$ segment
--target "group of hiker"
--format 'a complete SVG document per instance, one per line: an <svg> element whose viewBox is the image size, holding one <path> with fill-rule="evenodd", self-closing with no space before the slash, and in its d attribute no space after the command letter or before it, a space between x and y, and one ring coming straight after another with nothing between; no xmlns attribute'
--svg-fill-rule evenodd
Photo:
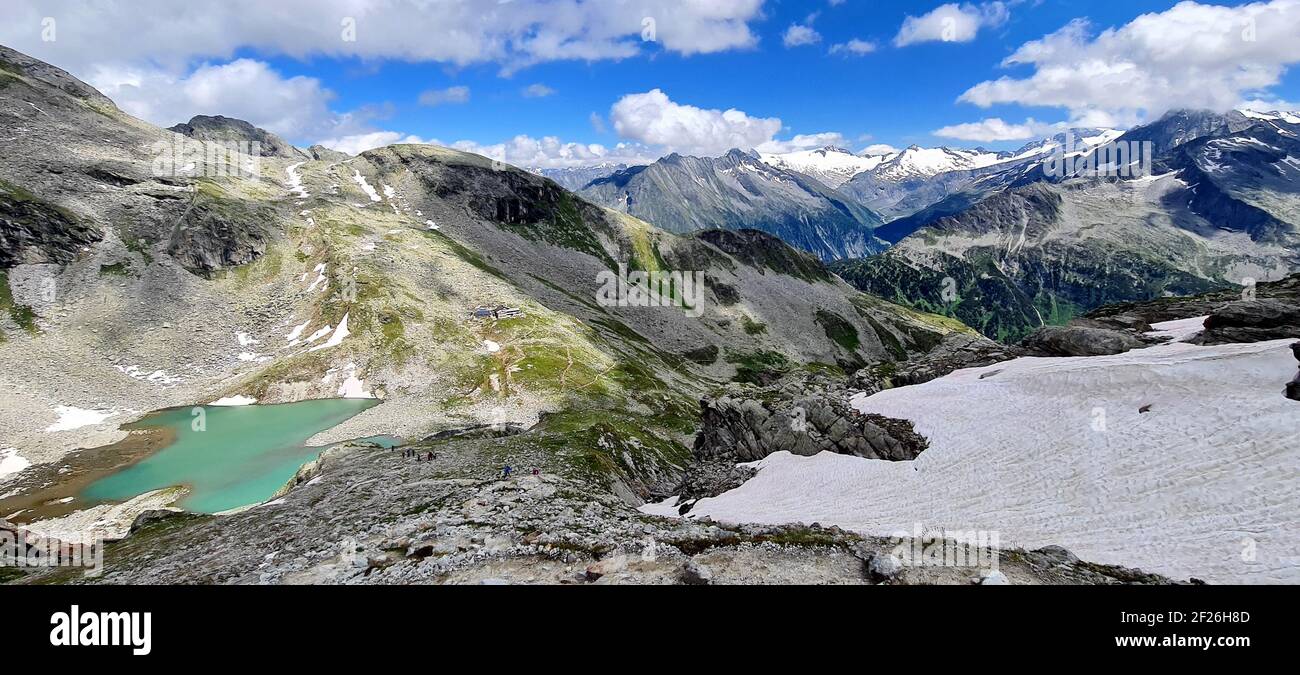
<svg viewBox="0 0 1300 675"><path fill-rule="evenodd" d="M400 448L403 458L409 459L413 458L417 461L433 461L437 459L437 455L434 451L423 452L413 448ZM501 476L505 479L509 479L514 471L513 467L507 464L503 466ZM532 476L540 476L541 472L540 468L534 467L531 471Z"/></svg>
<svg viewBox="0 0 1300 675"><path fill-rule="evenodd" d="M404 448L402 451L404 458L413 458L417 461L425 461L427 455L427 461L433 461L437 459L437 454L431 451L425 453L412 448Z"/></svg>

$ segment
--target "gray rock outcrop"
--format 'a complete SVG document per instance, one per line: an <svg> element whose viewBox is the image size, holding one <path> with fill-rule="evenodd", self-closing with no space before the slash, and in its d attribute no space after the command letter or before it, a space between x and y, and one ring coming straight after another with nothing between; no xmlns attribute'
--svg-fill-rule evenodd
<svg viewBox="0 0 1300 675"><path fill-rule="evenodd" d="M1293 299L1275 298L1269 299L1243 300L1231 303L1210 314L1205 323L1205 330L1193 341L1197 344L1206 345L1256 342L1294 337L1300 337L1300 303Z"/></svg>
<svg viewBox="0 0 1300 675"><path fill-rule="evenodd" d="M260 156L305 160L312 158L309 154L295 147L275 134L257 127L246 121L217 115L213 116L199 115L194 117L187 123L175 125L167 130L201 141L221 143L237 142L260 144L259 152Z"/></svg>
<svg viewBox="0 0 1300 675"><path fill-rule="evenodd" d="M1039 329L1025 339L1020 345L1030 356L1063 357L1100 356L1119 354L1144 347L1145 343L1138 339L1135 334L1118 330L1075 325L1068 326L1047 326Z"/></svg>
<svg viewBox="0 0 1300 675"><path fill-rule="evenodd" d="M698 459L733 457L738 461L754 461L782 450L804 457L829 452L873 459L900 461L915 459L929 444L916 433L909 422L858 412L849 405L847 391L834 384L814 380L810 382L788 383L750 392L738 392L702 401L702 428L695 441L694 452Z"/></svg>

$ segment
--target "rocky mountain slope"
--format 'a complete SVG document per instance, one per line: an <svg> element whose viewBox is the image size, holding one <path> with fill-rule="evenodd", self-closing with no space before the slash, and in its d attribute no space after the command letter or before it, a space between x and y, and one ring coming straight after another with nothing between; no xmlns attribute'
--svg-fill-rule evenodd
<svg viewBox="0 0 1300 675"><path fill-rule="evenodd" d="M673 154L645 167L634 167L591 182L580 194L596 203L638 217L670 232L683 233L704 229L757 229L773 234L790 245L812 253L824 260L857 257L881 250L882 244L872 234L881 221L876 215L835 190L803 174L767 164L757 156L737 149L719 158L689 157Z"/></svg>
<svg viewBox="0 0 1300 675"><path fill-rule="evenodd" d="M1280 120L1259 120L1236 114L1221 116L1183 111L1127 133L1118 142L1150 142L1156 150L1152 175L1121 177L1048 176L1039 161L1026 165L1009 183L953 213L939 217L904 238L887 253L865 260L840 263L835 271L865 291L957 317L994 339L1015 341L1040 325L1058 324L1106 303L1195 293L1227 286L1279 278L1299 268L1300 209L1293 197L1300 182L1294 163L1300 155L1299 126Z"/></svg>

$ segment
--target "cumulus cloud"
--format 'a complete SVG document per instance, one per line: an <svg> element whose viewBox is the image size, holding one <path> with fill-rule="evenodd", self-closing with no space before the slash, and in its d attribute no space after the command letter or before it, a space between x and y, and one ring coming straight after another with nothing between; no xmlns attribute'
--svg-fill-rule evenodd
<svg viewBox="0 0 1300 675"><path fill-rule="evenodd" d="M231 59L241 50L300 58L319 56L449 63L459 66L498 62L507 71L549 61L620 59L654 48L682 54L710 53L749 47L757 42L749 24L761 18L762 0L646 0L635 1L517 0L508 3L466 2L459 0L387 0L381 3L352 0L229 0L205 3L177 3L172 0L133 0L128 8L116 3L88 3L83 0L6 0L0 43L81 74L102 63L152 63L176 72L194 61ZM40 27L43 16L57 19L58 41L42 42Z"/></svg>
<svg viewBox="0 0 1300 675"><path fill-rule="evenodd" d="M455 86L444 89L435 89L422 92L418 99L420 105L431 107L449 104L463 104L469 102L471 94L469 87L465 86Z"/></svg>
<svg viewBox="0 0 1300 675"><path fill-rule="evenodd" d="M984 107L1006 103L1064 108L1079 116L1084 111L1107 114L1118 120L1153 117L1172 109L1185 107L1227 110L1277 84L1289 65L1300 62L1300 0L1270 0L1230 8L1185 1L1164 12L1144 14L1123 26L1094 33L1088 22L1078 19L1056 32L1025 44L1003 61L1005 66L1031 66L1034 72L1026 78L1005 77L977 84L961 95L960 100Z"/></svg>
<svg viewBox="0 0 1300 675"><path fill-rule="evenodd" d="M869 156L873 156L895 154L901 151L897 148L887 144L873 144L861 150L859 154Z"/></svg>
<svg viewBox="0 0 1300 675"><path fill-rule="evenodd" d="M1010 13L1006 2L996 1L976 5L968 3L961 4L953 3L943 5L922 16L907 16L894 40L894 44L899 47L931 41L956 42L968 42L973 41L981 28L1000 26L1006 22Z"/></svg>
<svg viewBox="0 0 1300 675"><path fill-rule="evenodd" d="M611 148L601 144L588 144L569 142L550 136L538 139L525 135L518 135L506 142L486 145L470 141L452 142L449 147L499 160L515 166L527 168L563 168L604 163L645 164L653 161L659 156L638 144L620 143Z"/></svg>
<svg viewBox="0 0 1300 675"><path fill-rule="evenodd" d="M988 118L977 122L960 124L943 127L932 132L936 136L970 141L983 142L1011 141L1028 139L1040 136L1044 127L1035 125L1031 120L1024 124L1010 124L999 118Z"/></svg>
<svg viewBox="0 0 1300 675"><path fill-rule="evenodd" d="M779 140L773 139L754 148L760 152L776 154L834 146L839 147L845 145L845 138L839 132L823 132L812 134L799 134L788 140Z"/></svg>
<svg viewBox="0 0 1300 675"><path fill-rule="evenodd" d="M323 139L317 142L322 146L356 155L365 151L394 144L421 144L434 142L423 140L416 136L403 134L391 131L376 131L372 132Z"/></svg>
<svg viewBox="0 0 1300 675"><path fill-rule="evenodd" d="M799 24L792 24L785 32L783 36L783 44L787 47L793 47L810 45L815 44L821 41L821 35L814 29L810 26Z"/></svg>
<svg viewBox="0 0 1300 675"><path fill-rule="evenodd" d="M525 87L520 93L527 98L541 98L551 96L558 92L554 89L544 84L537 83Z"/></svg>
<svg viewBox="0 0 1300 675"><path fill-rule="evenodd" d="M331 111L329 105L335 95L314 78L300 77L284 78L264 62L248 59L241 59L222 65L203 64L187 76L177 77L159 69L102 66L94 69L88 78L89 82L130 114L163 127L187 121L196 114L222 115L244 119L280 135L297 138L333 132L341 126L359 123L355 116L340 116Z"/></svg>
<svg viewBox="0 0 1300 675"><path fill-rule="evenodd" d="M771 141L782 127L781 119L754 117L735 109L726 110L706 109L674 102L659 88L648 92L623 96L611 109L610 119L616 132L623 138L649 146L662 146L684 154L705 155L717 155L733 148L751 149Z"/></svg>
<svg viewBox="0 0 1300 675"><path fill-rule="evenodd" d="M832 45L829 51L833 54L856 55L864 55L876 51L877 47L875 43L855 38L843 43Z"/></svg>

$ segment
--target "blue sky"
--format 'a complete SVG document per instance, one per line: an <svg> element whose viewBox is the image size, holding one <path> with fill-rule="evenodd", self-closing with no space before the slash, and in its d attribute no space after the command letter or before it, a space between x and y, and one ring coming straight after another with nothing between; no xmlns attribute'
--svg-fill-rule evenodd
<svg viewBox="0 0 1300 675"><path fill-rule="evenodd" d="M0 42L62 66L100 88L128 111L157 124L171 125L199 113L242 117L304 145L320 141L354 151L398 140L440 142L518 162L569 164L630 157L652 158L666 152L713 153L735 144L777 152L833 142L856 151L878 144L1013 148L1071 124L1129 126L1176 107L1289 107L1300 98L1300 81L1289 67L1300 60L1300 0L1173 2L1164 1L994 0L959 3L913 0L492 0L399 0L360 11L349 0L231 0L192 7L156 0L137 0L128 16L114 6L75 0L14 0L16 21L0 28ZM656 20L655 41L640 39L646 16ZM40 31L58 25L57 40ZM353 39L340 37L351 21ZM547 95L524 95L528 86Z"/></svg>
<svg viewBox="0 0 1300 675"><path fill-rule="evenodd" d="M684 56L653 49L649 55L616 61L552 63L534 66L504 79L495 63L456 69L439 65L388 63L371 72L359 61L275 59L282 72L318 77L340 96L335 104L342 110L385 102L394 108L387 125L427 138L467 138L486 144L518 134L559 136L567 140L606 143L615 137L596 133L589 121L590 112L608 116L610 106L624 94L660 88L675 101L704 108L737 109L762 117L779 117L792 134L838 130L850 139L901 146L953 143L930 134L932 130L977 118L1038 116L1051 122L1067 118L1063 110L1005 105L982 110L956 99L975 83L1018 70L998 66L1019 45L1057 30L1075 18L1087 17L1100 26L1122 25L1143 12L1167 9L1171 3L1151 0L1089 2L1048 0L1036 6L1015 8L1005 26L983 32L970 43L931 42L898 48L890 44L907 14L920 15L944 3L916 1L848 1L834 8L824 1L786 1L769 5L767 17L755 25L760 41L756 47L715 54ZM469 103L428 108L416 104L420 91L467 85L472 94ZM785 48L781 36L792 23L801 23L813 12L821 12L811 25L823 36L818 45ZM830 55L827 48L857 38L875 42L877 51L861 56ZM546 98L525 99L519 90L539 82L558 92Z"/></svg>

